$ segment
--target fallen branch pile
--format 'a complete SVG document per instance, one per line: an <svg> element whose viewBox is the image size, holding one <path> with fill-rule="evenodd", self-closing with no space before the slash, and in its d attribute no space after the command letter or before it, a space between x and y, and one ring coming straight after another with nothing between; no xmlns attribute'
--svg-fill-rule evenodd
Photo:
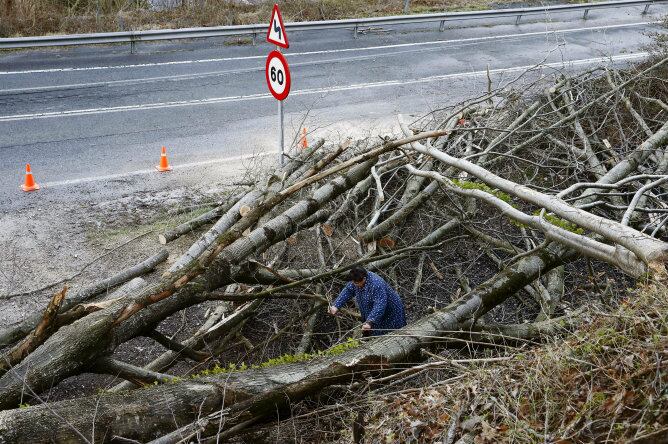
<svg viewBox="0 0 668 444"><path fill-rule="evenodd" d="M624 71L598 69L571 76L559 75L551 85L526 73L483 96L409 123L399 116L401 137L314 145L208 213L162 234L159 241L169 247L173 240L200 229L199 237L158 279L102 301L88 302L93 290L69 303L64 290L55 297L46 312L0 332L2 344L9 347L0 370L0 442L46 442L134 440L170 443L229 438L246 432L247 427L290 412L295 402L313 397L329 386L379 384L416 373L430 349L481 340L493 345L495 336L511 336L518 341L537 340L553 331L565 303L576 303L574 290L587 283L599 287L627 284L628 279L666 279L668 255L668 87L668 58ZM357 263L380 273L403 295L411 320L406 328L352 347L335 347L312 358L306 353L342 342L360 327L355 312L349 310L341 320L323 317L347 270ZM109 390L59 402L45 402L45 395L62 381L86 373L108 374L126 381ZM200 304L209 304L208 319L189 337L179 341L164 330L166 318ZM139 336L153 339L166 351L150 362L120 360L118 350ZM268 349L270 356L289 355L263 364ZM182 371L186 362L201 372ZM164 260L164 253L143 268ZM521 83L524 94L512 89ZM31 408L16 408L29 401Z"/></svg>

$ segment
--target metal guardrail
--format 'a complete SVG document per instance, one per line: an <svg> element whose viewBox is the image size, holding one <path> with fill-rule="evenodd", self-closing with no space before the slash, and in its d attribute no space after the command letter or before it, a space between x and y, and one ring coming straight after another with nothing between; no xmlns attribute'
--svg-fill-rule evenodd
<svg viewBox="0 0 668 444"><path fill-rule="evenodd" d="M447 21L454 21L508 17L516 17L516 25L525 16L578 11L584 11L583 19L587 19L590 10L638 6L645 6L642 15L647 13L650 5L657 3L668 3L668 0L621 0L595 3L562 5L467 12L452 12L337 20L301 22L286 23L286 29L292 31L304 31L343 28L352 29L356 38L360 28L384 25L397 25L432 22L440 22L439 30L444 32ZM119 43L130 43L133 52L136 43L144 41L172 40L244 35L252 36L254 45L258 35L266 34L267 24L229 26L135 31L87 34L8 38L0 39L0 49L102 44Z"/></svg>

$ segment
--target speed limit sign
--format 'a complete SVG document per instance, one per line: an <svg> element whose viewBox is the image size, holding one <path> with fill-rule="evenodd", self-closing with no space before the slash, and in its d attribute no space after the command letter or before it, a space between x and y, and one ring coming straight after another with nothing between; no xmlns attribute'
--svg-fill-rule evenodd
<svg viewBox="0 0 668 444"><path fill-rule="evenodd" d="M266 78L267 84L271 93L277 100L281 101L287 98L290 91L291 81L290 73L287 61L281 52L274 50L269 53L266 63Z"/></svg>

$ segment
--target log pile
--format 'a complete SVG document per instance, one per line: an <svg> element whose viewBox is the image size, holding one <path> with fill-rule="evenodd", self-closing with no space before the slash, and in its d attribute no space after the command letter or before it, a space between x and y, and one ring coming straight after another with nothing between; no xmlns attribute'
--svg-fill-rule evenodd
<svg viewBox="0 0 668 444"><path fill-rule="evenodd" d="M174 239L197 232L197 239L154 283L139 285L101 302L88 302L98 288L109 288L108 278L69 300L64 290L56 295L45 311L0 332L0 343L7 348L0 367L0 442L144 442L169 443L229 439L245 432L249 426L289 413L292 403L314 396L327 387L411 373L407 367L422 365L426 350L500 331L523 340L549 333L574 287L591 277L599 286L603 275L624 284L633 279L666 279L668 255L668 90L665 83L668 59L659 59L624 71L596 69L575 75L558 74L549 81L526 72L482 96L412 121L398 115L399 136L338 143L321 142L290 157L288 162L202 216L159 235L159 242L169 247ZM360 329L357 314L349 309L338 320L323 317L348 270L358 263L380 274L403 295L410 315L407 328L352 346L306 355L342 342ZM107 374L125 380L109 390L59 402L47 402L45 395L67 379L86 373ZM165 319L199 304L210 304L208 317L190 337L177 342L164 328ZM166 350L160 356L144 366L122 360L116 352L127 342L140 337L150 338ZM112 281L116 286L165 260L163 252ZM273 347L278 351L295 353L291 362L263 365L264 351ZM186 361L205 371L198 374L170 372ZM528 300L529 310L513 310L510 299Z"/></svg>

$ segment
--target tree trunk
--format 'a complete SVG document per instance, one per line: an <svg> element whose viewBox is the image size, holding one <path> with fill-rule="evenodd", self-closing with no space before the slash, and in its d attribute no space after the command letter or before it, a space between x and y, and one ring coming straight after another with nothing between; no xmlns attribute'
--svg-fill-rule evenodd
<svg viewBox="0 0 668 444"><path fill-rule="evenodd" d="M481 167L463 159L456 158L436 149L420 148L417 151L431 156L449 166L455 167L476 177L488 185L535 205L544 208L562 218L602 236L631 252L640 260L648 265L659 264L663 265L668 258L668 244L615 221L601 217L572 206L555 196L547 195L501 177ZM668 141L668 121L663 127L643 144L639 151L653 151L657 149ZM603 177L598 183L605 183Z"/></svg>

